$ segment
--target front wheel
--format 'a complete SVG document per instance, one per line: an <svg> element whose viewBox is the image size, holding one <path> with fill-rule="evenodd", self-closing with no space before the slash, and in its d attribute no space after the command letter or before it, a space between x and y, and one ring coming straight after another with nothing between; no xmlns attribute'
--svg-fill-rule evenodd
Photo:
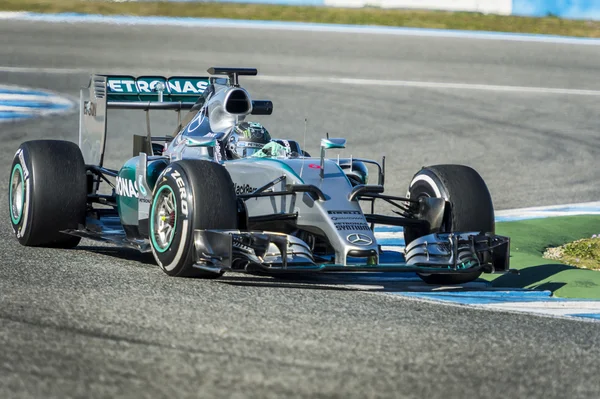
<svg viewBox="0 0 600 399"><path fill-rule="evenodd" d="M467 166L459 165L435 165L421 169L413 178L409 186L408 196L412 199L417 199L421 197L430 197L445 198L447 206L440 232L454 232L477 231L495 233L494 209L489 191L482 177L473 169ZM470 273L454 274L425 274L419 273L419 277L428 284L463 284L475 280L481 275L481 271L475 271ZM416 228L407 227L403 230L406 245L418 237L432 233L428 231L423 231Z"/></svg>
<svg viewBox="0 0 600 399"><path fill-rule="evenodd" d="M201 160L183 160L171 164L162 174L154 190L150 214L150 239L152 251L155 259L164 272L171 276L189 276L207 278L219 278L223 273L214 273L194 268L195 258L194 229L238 229L237 202L232 180L226 169L218 163Z"/></svg>

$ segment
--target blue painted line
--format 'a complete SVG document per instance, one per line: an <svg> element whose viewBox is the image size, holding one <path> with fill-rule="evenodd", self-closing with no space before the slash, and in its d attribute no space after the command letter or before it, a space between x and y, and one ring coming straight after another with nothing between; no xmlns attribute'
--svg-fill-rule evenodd
<svg viewBox="0 0 600 399"><path fill-rule="evenodd" d="M545 218L545 216L541 215L536 217L520 216L504 216L496 217L495 220L497 222L507 222L525 220L529 220L539 218Z"/></svg>
<svg viewBox="0 0 600 399"><path fill-rule="evenodd" d="M389 251L382 251L380 254L380 263L397 263L404 262L405 260L404 256L401 252Z"/></svg>
<svg viewBox="0 0 600 399"><path fill-rule="evenodd" d="M31 101L19 100L21 101L5 100L0 99L0 106L6 106L25 107L35 109L67 109L71 106L67 104L62 104L47 102Z"/></svg>
<svg viewBox="0 0 600 399"><path fill-rule="evenodd" d="M574 317L589 318L600 320L600 313L579 313L577 314L569 314L568 316Z"/></svg>
<svg viewBox="0 0 600 399"><path fill-rule="evenodd" d="M10 120L21 120L49 114L67 111L75 105L71 102L53 93L40 91L39 89L29 89L25 87L19 87L5 86L0 88L0 106L7 107L19 107L15 109L5 109L0 111L0 121L4 122ZM15 99L14 96L19 96L19 99Z"/></svg>
<svg viewBox="0 0 600 399"><path fill-rule="evenodd" d="M399 226L375 226L375 232L402 232L403 230L403 228Z"/></svg>
<svg viewBox="0 0 600 399"><path fill-rule="evenodd" d="M413 297L417 298L450 302L468 305L482 305L498 303L523 302L545 302L549 301L562 302L569 301L567 302L580 301L575 299L553 298L550 291L543 291L516 290L512 291L461 291L439 292L399 292L394 294Z"/></svg>
<svg viewBox="0 0 600 399"><path fill-rule="evenodd" d="M413 36L432 36L436 37L523 41L589 45L600 45L600 39L552 35L509 33L498 32L433 29L398 27L389 27L369 25L327 24L295 22L239 20L229 19L177 17L143 17L121 16L107 16L91 14L63 13L59 14L15 13L11 19L60 23L69 22L124 24L149 25L169 25L181 27L204 27L276 29L315 31L347 33L378 34Z"/></svg>
<svg viewBox="0 0 600 399"><path fill-rule="evenodd" d="M495 218L496 223L497 222L509 222L514 221L527 220L539 218L543 218L546 216L541 215L537 217L517 216L500 216Z"/></svg>
<svg viewBox="0 0 600 399"><path fill-rule="evenodd" d="M380 245L389 246L402 246L406 245L404 239L396 238L380 238L382 239L377 239L377 241Z"/></svg>
<svg viewBox="0 0 600 399"><path fill-rule="evenodd" d="M350 281L358 284L362 282L364 283L383 282L388 282L392 281L397 282L417 282L422 283L422 280L413 272L340 272L336 272L330 274L337 278L343 279L345 281Z"/></svg>

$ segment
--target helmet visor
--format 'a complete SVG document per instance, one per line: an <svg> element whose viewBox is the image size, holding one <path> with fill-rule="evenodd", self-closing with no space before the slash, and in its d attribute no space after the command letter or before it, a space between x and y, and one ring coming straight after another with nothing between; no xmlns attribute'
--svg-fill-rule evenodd
<svg viewBox="0 0 600 399"><path fill-rule="evenodd" d="M238 155L239 157L244 158L249 157L261 150L263 146L263 144L247 142L238 142L238 146L237 144L235 151Z"/></svg>

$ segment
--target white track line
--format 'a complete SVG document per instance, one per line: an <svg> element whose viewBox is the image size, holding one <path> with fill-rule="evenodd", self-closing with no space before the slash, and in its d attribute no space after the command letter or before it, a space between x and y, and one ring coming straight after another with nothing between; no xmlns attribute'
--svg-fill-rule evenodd
<svg viewBox="0 0 600 399"><path fill-rule="evenodd" d="M503 92L543 94L578 95L583 96L600 96L600 90L591 90L539 87L513 86L461 83L432 82L422 81L392 80L333 77L274 76L264 75L258 75L255 79L270 82L286 84L337 84L365 86L406 87L418 88L439 89L471 90Z"/></svg>
<svg viewBox="0 0 600 399"><path fill-rule="evenodd" d="M559 205L534 207L515 209L496 211L495 215L497 219L506 221L511 220L520 220L553 217L564 216L587 215L600 215L600 202L590 202L586 203L579 203Z"/></svg>
<svg viewBox="0 0 600 399"><path fill-rule="evenodd" d="M88 74L92 72L92 68L88 69L68 68L54 68L24 67L4 66L0 66L0 72L15 73L23 73L46 74L61 74L84 73Z"/></svg>
<svg viewBox="0 0 600 399"><path fill-rule="evenodd" d="M573 212L584 211L588 209L595 209L596 211L600 211L600 201L593 201L595 202L577 203L565 204L559 205L541 206L522 208L513 209L496 211L495 214L498 216L505 216L517 214L521 213L525 213L541 211L557 211L563 209L569 209L565 212Z"/></svg>
<svg viewBox="0 0 600 399"><path fill-rule="evenodd" d="M569 301L551 301L537 302L506 302L482 305L485 307L491 309L507 311L522 312L560 316L570 316L580 314L600 314L600 301L581 301L577 300Z"/></svg>

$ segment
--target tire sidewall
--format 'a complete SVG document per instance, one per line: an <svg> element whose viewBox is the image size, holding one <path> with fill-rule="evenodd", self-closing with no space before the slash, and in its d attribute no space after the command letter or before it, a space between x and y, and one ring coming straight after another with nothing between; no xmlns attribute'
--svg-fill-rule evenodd
<svg viewBox="0 0 600 399"><path fill-rule="evenodd" d="M417 199L421 196L425 196L441 198L448 200L448 193L437 177L428 170L423 170L414 176L409 186L408 198Z"/></svg>
<svg viewBox="0 0 600 399"><path fill-rule="evenodd" d="M192 189L189 178L182 167L175 163L168 166L158 178L158 182L153 191L152 202L150 206L151 211L149 216L150 234L150 241L153 255L158 264L164 272L170 275L178 275L182 270L188 258L191 254L190 247L193 241L193 216L194 208L192 200ZM175 220L174 233L170 244L164 249L159 248L155 238L154 222L155 218L155 213L158 207L157 201L160 197L159 194L164 190L171 190L175 199Z"/></svg>
<svg viewBox="0 0 600 399"><path fill-rule="evenodd" d="M9 184L9 208L12 208L12 184L15 173L21 173L23 194L22 199L23 202L20 217L16 224L13 218L12 209L10 209L11 223L12 229L20 243L26 243L31 232L32 216L32 200L34 197L32 191L32 169L26 146L21 146L16 152L12 163Z"/></svg>

